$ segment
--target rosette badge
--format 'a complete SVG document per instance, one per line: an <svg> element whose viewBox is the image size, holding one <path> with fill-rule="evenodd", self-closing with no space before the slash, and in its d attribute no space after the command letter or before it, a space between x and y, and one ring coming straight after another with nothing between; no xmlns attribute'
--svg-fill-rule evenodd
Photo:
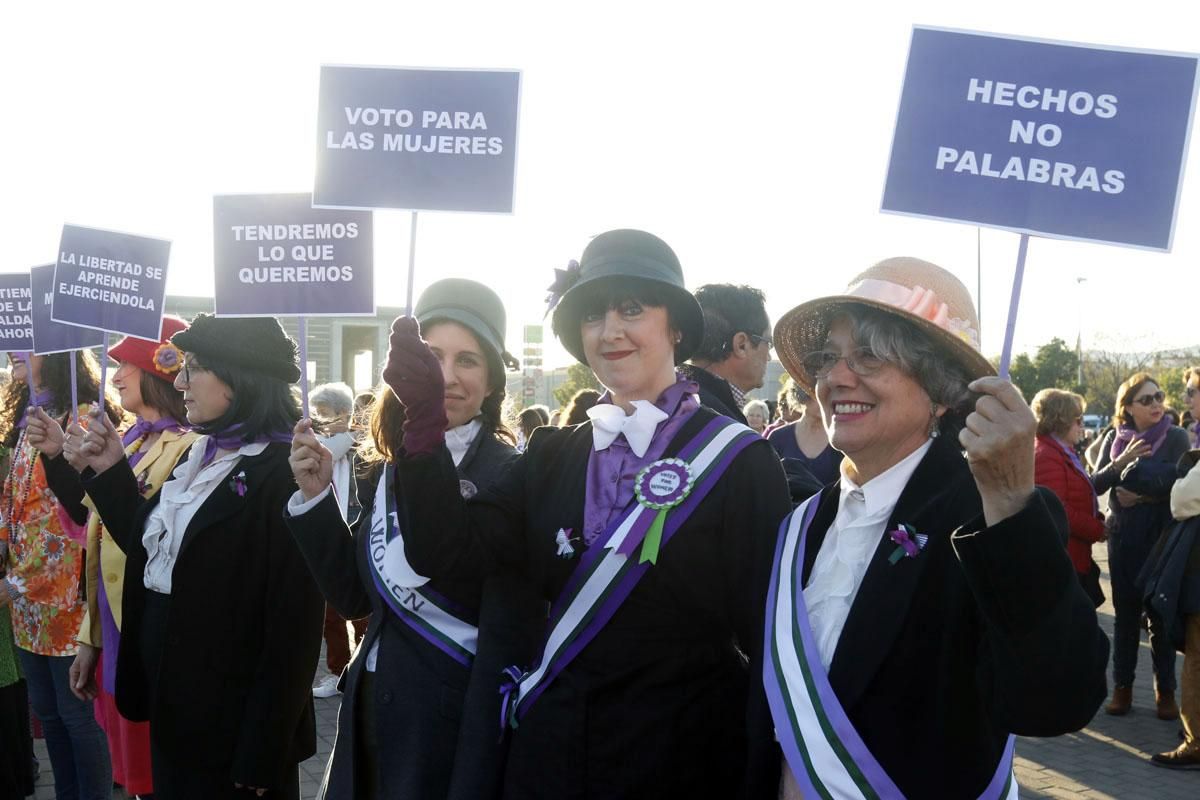
<svg viewBox="0 0 1200 800"><path fill-rule="evenodd" d="M670 510L683 502L691 491L694 481L694 475L689 463L679 459L663 459L648 465L637 476L635 482L635 495L639 504L655 512L655 516L643 539L639 563L656 563L667 516Z"/></svg>

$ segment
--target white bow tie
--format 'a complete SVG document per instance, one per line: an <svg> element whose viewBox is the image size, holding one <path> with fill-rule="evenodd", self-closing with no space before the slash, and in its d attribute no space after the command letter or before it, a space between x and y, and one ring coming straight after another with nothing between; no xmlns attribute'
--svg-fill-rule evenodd
<svg viewBox="0 0 1200 800"><path fill-rule="evenodd" d="M592 423L594 449L600 451L606 450L620 434L624 434L633 453L639 458L644 456L652 440L658 424L668 418L668 414L656 407L653 403L643 400L637 400L633 402L635 410L633 414L627 416L622 408L614 404L600 404L593 407L586 412Z"/></svg>

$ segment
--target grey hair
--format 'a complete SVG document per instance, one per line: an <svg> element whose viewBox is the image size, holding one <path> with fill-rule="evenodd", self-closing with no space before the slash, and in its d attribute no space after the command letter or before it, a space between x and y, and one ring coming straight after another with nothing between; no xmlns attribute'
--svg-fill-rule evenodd
<svg viewBox="0 0 1200 800"><path fill-rule="evenodd" d="M939 422L941 434L956 436L974 407L974 397L967 387L970 382L967 371L944 352L933 339L914 324L881 310L862 306L842 306L829 317L829 326L842 318L851 324L853 341L860 347L867 347L879 358L896 365L914 379L935 403L948 409Z"/></svg>
<svg viewBox="0 0 1200 800"><path fill-rule="evenodd" d="M353 410L354 400L353 390L346 384L341 382L333 382L319 385L310 392L309 399L311 407L319 405L326 407L332 412L335 418L349 416Z"/></svg>
<svg viewBox="0 0 1200 800"><path fill-rule="evenodd" d="M753 411L758 411L765 421L769 424L771 416L769 406L763 400L755 399L750 399L744 406L742 410L743 416L747 416Z"/></svg>

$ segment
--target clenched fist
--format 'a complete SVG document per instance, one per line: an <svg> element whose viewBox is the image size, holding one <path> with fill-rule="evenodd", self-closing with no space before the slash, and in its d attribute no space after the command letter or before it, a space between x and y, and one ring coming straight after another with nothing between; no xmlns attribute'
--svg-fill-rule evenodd
<svg viewBox="0 0 1200 800"><path fill-rule="evenodd" d="M968 387L971 391L984 395L977 401L975 410L967 418L959 437L981 496L986 524L991 526L1019 512L1028 501L1034 490L1036 418L1016 387L1007 380L995 376L974 380Z"/></svg>

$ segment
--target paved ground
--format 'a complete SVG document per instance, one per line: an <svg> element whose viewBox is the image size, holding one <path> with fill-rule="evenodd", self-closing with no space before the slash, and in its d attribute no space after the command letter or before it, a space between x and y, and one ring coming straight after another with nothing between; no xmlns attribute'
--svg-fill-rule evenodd
<svg viewBox="0 0 1200 800"><path fill-rule="evenodd" d="M1078 733L1051 739L1021 739L1017 748L1017 775L1023 798L1114 798L1118 800L1197 800L1200 796L1200 771L1180 772L1151 767L1147 760L1151 754L1177 746L1178 723L1159 721L1155 716L1148 644L1143 641L1134 696L1134 712L1123 718L1110 717L1100 712L1088 727ZM338 698L315 701L318 719L318 754L302 765L302 796L307 800L314 799L334 741ZM36 748L44 768L35 797L39 800L53 800L53 783L43 743L39 741ZM1111 635L1112 608L1108 603L1100 610L1102 627ZM1106 594L1110 594L1106 571L1103 579ZM126 800L126 796L117 790L115 800ZM1103 548L1095 548L1097 559L1103 557ZM1180 656L1177 670L1183 665ZM1106 560L1100 566L1106 570Z"/></svg>

